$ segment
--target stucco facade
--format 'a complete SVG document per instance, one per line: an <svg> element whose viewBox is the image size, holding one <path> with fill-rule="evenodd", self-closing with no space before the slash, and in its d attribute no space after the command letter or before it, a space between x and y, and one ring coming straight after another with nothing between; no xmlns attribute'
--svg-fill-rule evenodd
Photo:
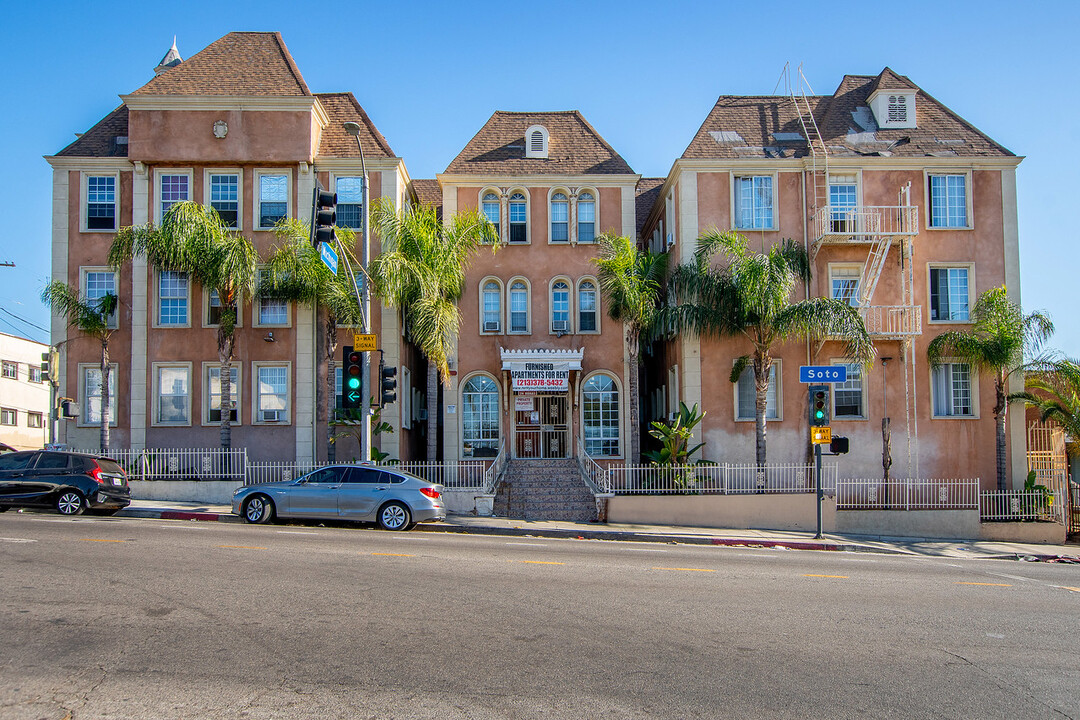
<svg viewBox="0 0 1080 720"><path fill-rule="evenodd" d="M0 442L17 450L38 449L48 442L50 417L50 391L49 384L41 371L42 355L48 356L49 346L21 337L0 333Z"/></svg>

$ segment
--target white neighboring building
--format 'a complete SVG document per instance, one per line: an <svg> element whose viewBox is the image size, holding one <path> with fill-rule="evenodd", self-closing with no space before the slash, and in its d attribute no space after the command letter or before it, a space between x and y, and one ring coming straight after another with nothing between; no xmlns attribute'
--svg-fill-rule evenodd
<svg viewBox="0 0 1080 720"><path fill-rule="evenodd" d="M20 450L41 448L48 440L50 396L49 383L43 379L41 371L42 354L49 351L48 345L17 336L0 333L0 442Z"/></svg>

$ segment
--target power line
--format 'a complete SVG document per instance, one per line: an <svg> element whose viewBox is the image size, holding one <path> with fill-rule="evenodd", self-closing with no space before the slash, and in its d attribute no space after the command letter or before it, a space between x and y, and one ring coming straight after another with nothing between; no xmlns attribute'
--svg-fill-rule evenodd
<svg viewBox="0 0 1080 720"><path fill-rule="evenodd" d="M0 308L4 312L22 322L28 325L44 332L50 332L47 328L42 327L20 316L13 313L6 308Z"/></svg>

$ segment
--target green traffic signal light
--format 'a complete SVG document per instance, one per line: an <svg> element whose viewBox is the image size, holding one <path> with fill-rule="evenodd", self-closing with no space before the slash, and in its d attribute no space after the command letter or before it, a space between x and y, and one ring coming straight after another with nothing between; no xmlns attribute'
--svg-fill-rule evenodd
<svg viewBox="0 0 1080 720"><path fill-rule="evenodd" d="M358 377L353 377L348 380L348 385L350 389L357 389L360 385L360 381Z"/></svg>

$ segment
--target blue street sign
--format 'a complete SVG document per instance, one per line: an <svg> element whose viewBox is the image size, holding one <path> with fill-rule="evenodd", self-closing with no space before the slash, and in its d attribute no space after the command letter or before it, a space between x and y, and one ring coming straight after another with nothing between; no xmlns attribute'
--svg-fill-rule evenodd
<svg viewBox="0 0 1080 720"><path fill-rule="evenodd" d="M844 365L830 365L828 366L800 366L800 371L799 375L801 383L842 383L847 381L847 367Z"/></svg>
<svg viewBox="0 0 1080 720"><path fill-rule="evenodd" d="M324 264L332 273L336 275L338 262L338 255L330 243L324 242L319 244L320 256Z"/></svg>

